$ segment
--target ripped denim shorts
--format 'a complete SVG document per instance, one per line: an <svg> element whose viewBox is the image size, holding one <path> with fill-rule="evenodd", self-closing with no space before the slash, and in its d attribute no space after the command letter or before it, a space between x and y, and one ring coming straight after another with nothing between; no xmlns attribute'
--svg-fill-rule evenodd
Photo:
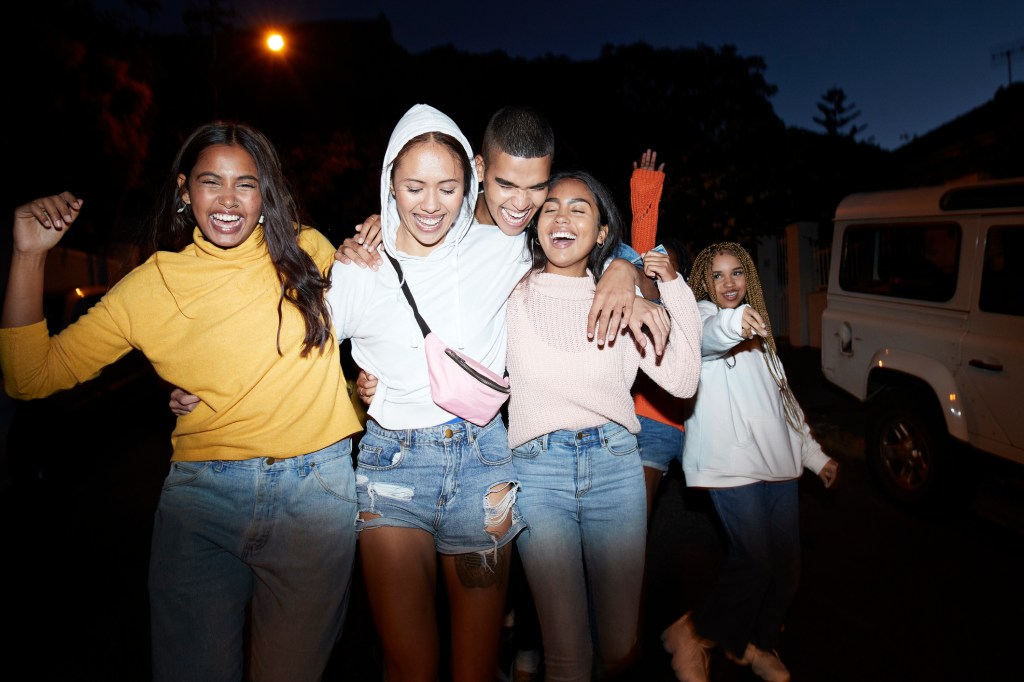
<svg viewBox="0 0 1024 682"><path fill-rule="evenodd" d="M356 529L361 532L382 526L418 528L433 534L438 553L459 554L492 550L511 542L526 526L515 503L519 489L505 427L499 414L483 428L462 420L425 428L391 431L369 419L360 442L356 472L356 486L360 516ZM488 531L488 524L499 525L507 515L512 514L512 525L500 538ZM493 492L503 493L497 505L491 502Z"/></svg>

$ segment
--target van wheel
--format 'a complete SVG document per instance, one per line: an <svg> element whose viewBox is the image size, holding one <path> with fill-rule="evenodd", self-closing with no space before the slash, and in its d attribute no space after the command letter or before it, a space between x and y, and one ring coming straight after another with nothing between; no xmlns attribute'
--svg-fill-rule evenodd
<svg viewBox="0 0 1024 682"><path fill-rule="evenodd" d="M908 506L921 508L933 505L941 500L949 466L951 441L932 396L919 391L892 391L878 398L877 404L870 410L866 443L866 455L872 471L885 494L894 501Z"/></svg>

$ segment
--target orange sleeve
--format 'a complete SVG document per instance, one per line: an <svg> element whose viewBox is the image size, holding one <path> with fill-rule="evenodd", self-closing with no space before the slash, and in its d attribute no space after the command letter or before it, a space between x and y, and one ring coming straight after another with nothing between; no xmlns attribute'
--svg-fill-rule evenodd
<svg viewBox="0 0 1024 682"><path fill-rule="evenodd" d="M654 248L657 243L656 239L658 218L658 206L660 201L665 176L664 172L637 168L633 171L630 182L630 190L632 213L632 248L638 252L641 256Z"/></svg>

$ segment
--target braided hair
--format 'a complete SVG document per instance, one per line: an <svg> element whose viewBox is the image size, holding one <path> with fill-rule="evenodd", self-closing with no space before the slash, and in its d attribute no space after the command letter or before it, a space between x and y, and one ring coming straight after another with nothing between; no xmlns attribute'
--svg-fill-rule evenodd
<svg viewBox="0 0 1024 682"><path fill-rule="evenodd" d="M779 388L787 421L795 430L800 431L805 420L804 415L788 383L779 358L770 320L766 307L759 277L752 258L745 248L734 242L716 242L701 251L694 260L688 283L697 300L709 300L721 309L711 278L713 262L716 256L723 254L733 255L739 262L744 271L746 290L745 298L740 304L746 303L759 313L766 327L766 333L758 338L762 345L764 359L769 371Z"/></svg>

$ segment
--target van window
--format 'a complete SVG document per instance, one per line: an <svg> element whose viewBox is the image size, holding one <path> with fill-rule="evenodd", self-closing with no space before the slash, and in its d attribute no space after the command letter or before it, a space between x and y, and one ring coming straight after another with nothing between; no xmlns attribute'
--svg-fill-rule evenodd
<svg viewBox="0 0 1024 682"><path fill-rule="evenodd" d="M988 230L985 249L985 258L979 297L979 309L986 312L1024 316L1024 255L1024 225L994 227Z"/></svg>
<svg viewBox="0 0 1024 682"><path fill-rule="evenodd" d="M928 224L851 225L844 231L839 275L840 287L845 291L937 302L949 301L955 293L960 254L961 230L958 224L950 222Z"/></svg>

